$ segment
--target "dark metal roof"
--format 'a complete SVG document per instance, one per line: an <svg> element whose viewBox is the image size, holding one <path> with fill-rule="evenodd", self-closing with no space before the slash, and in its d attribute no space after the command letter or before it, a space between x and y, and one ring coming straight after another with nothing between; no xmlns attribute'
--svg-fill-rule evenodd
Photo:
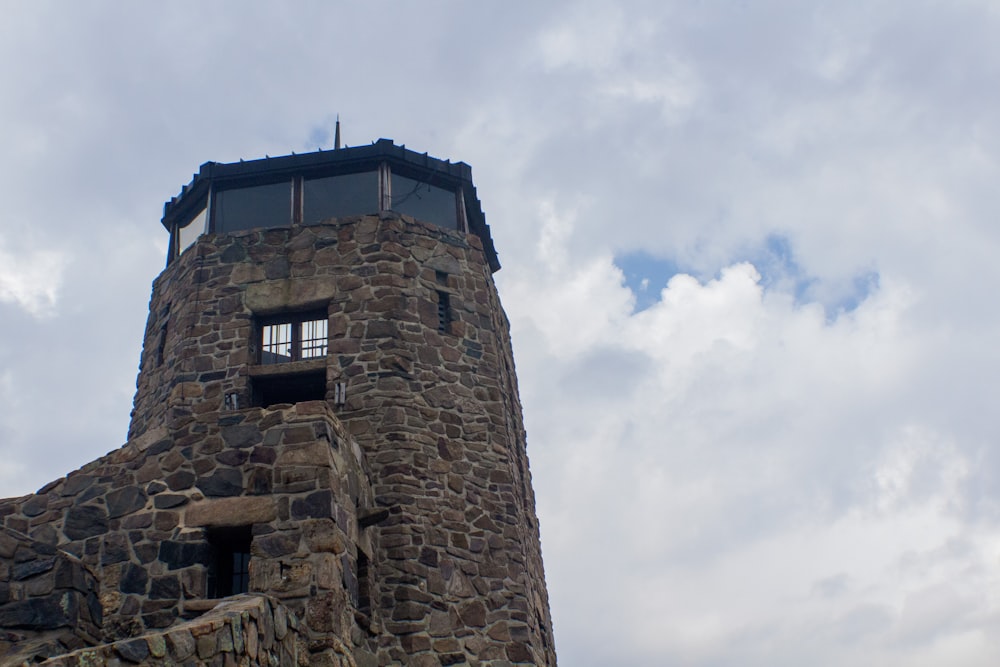
<svg viewBox="0 0 1000 667"><path fill-rule="evenodd" d="M500 266L488 226L471 177L471 168L467 163L442 160L395 145L392 140L383 138L369 145L228 163L205 162L188 185L183 186L180 193L165 203L162 224L169 230L178 222L185 222L206 206L210 186L223 187L280 180L294 175L315 176L373 170L386 161L392 169L436 185L463 189L467 219L470 231L480 237L492 271L498 271Z"/></svg>

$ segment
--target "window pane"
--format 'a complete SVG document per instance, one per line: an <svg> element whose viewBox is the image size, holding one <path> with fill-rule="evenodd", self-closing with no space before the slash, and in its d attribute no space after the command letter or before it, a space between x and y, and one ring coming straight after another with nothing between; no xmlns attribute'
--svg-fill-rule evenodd
<svg viewBox="0 0 1000 667"><path fill-rule="evenodd" d="M410 215L419 220L454 229L458 229L455 193L393 173L391 177L392 210Z"/></svg>
<svg viewBox="0 0 1000 667"><path fill-rule="evenodd" d="M182 253L197 240L197 238L205 232L206 214L206 209L203 209L192 219L190 223L178 230L178 254Z"/></svg>
<svg viewBox="0 0 1000 667"><path fill-rule="evenodd" d="M325 356L327 348L327 327L328 321L324 319L322 320L306 321L301 323L302 330L301 333L302 338L301 345L301 358L305 359Z"/></svg>
<svg viewBox="0 0 1000 667"><path fill-rule="evenodd" d="M269 364L287 362L292 360L292 323L280 323L271 325L265 325L262 330L261 364Z"/></svg>
<svg viewBox="0 0 1000 667"><path fill-rule="evenodd" d="M305 180L303 184L303 224L312 224L329 218L374 213L378 211L378 176L376 171Z"/></svg>
<svg viewBox="0 0 1000 667"><path fill-rule="evenodd" d="M250 554L243 552L234 552L232 555L232 575L231 594L247 593L249 589L249 567Z"/></svg>
<svg viewBox="0 0 1000 667"><path fill-rule="evenodd" d="M213 231L217 233L228 233L233 231L265 227L289 226L291 221L291 181L279 183L220 191L213 195Z"/></svg>

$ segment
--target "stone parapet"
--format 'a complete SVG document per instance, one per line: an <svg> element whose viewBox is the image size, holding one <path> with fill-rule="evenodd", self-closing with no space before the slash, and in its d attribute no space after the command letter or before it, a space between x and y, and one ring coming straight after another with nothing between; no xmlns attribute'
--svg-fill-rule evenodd
<svg viewBox="0 0 1000 667"><path fill-rule="evenodd" d="M295 616L274 599L258 594L246 594L227 599L197 619L179 624L166 631L147 633L128 639L78 650L41 662L46 667L119 667L136 664L152 667L183 665L194 667L224 665L256 665L289 666L319 664L335 667L355 667L343 645L310 651L310 644Z"/></svg>

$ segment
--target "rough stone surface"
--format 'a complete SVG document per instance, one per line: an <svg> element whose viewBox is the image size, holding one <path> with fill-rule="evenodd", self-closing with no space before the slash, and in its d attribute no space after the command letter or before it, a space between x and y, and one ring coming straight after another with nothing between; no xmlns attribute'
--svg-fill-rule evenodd
<svg viewBox="0 0 1000 667"><path fill-rule="evenodd" d="M101 635L102 620L97 581L80 560L70 554L53 549L50 545L37 542L24 535L9 530L3 533L2 548L16 564L11 568L0 567L0 627L6 631L0 634L0 664L14 664L61 652L96 641Z"/></svg>
<svg viewBox="0 0 1000 667"><path fill-rule="evenodd" d="M76 601L65 607L95 626L84 646L98 639L132 642L94 646L57 665L129 663L146 650L142 663L239 664L238 652L267 657L271 664L556 664L508 326L478 237L425 224L397 214L380 214L298 226L203 236L164 271L154 285L128 444L31 496L0 501L3 530L36 534L34 557L23 559L0 532L0 556L14 568L38 557L45 546L80 564L71 588L35 584L40 614L60 591ZM249 590L271 594L266 621L241 615L237 626L212 612L206 616L216 544L231 527L244 527L250 537ZM327 313L329 355L272 368L258 364L256 346L261 318L306 311ZM274 377L304 378L308 374L326 390L308 400L257 407L253 400ZM57 574L58 564L43 572L44 565L20 566L24 581ZM71 640L47 651L74 649ZM11 606L8 619L27 613ZM86 567L97 576L86 585Z"/></svg>
<svg viewBox="0 0 1000 667"><path fill-rule="evenodd" d="M249 594L229 598L199 618L179 625L166 632L145 634L135 638L81 649L40 662L46 667L109 667L133 664L162 667L184 664L197 665L277 665L292 667L300 664L300 645L304 643L300 625L294 623L280 639L275 638L273 629L276 610L282 608L279 602L266 596ZM235 628L239 628L241 641L233 642ZM346 667L350 661L328 663Z"/></svg>

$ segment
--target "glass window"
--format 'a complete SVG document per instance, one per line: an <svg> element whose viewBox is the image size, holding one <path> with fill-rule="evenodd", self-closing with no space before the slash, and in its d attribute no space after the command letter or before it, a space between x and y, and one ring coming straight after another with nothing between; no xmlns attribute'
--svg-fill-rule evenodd
<svg viewBox="0 0 1000 667"><path fill-rule="evenodd" d="M410 215L419 220L454 229L458 228L456 196L454 192L393 173L391 177L392 210Z"/></svg>
<svg viewBox="0 0 1000 667"><path fill-rule="evenodd" d="M225 190L215 193L213 197L213 213L212 217L213 231L217 233L228 233L239 230L258 228L289 226L291 222L291 180L278 183Z"/></svg>
<svg viewBox="0 0 1000 667"><path fill-rule="evenodd" d="M328 319L321 319L319 320L305 321L301 323L300 344L300 355L302 359L306 359L325 356L326 354L328 336L327 331Z"/></svg>
<svg viewBox="0 0 1000 667"><path fill-rule="evenodd" d="M326 356L328 340L328 320L315 314L298 318L286 318L280 321L272 319L262 323L260 329L261 334L260 345L261 354L260 363L266 365L309 359Z"/></svg>
<svg viewBox="0 0 1000 667"><path fill-rule="evenodd" d="M378 211L378 175L375 171L305 180L303 184L303 224L312 224L330 218L374 213Z"/></svg>
<svg viewBox="0 0 1000 667"><path fill-rule="evenodd" d="M287 362L292 360L292 323L279 323L264 325L262 329L261 363L268 364Z"/></svg>
<svg viewBox="0 0 1000 667"><path fill-rule="evenodd" d="M206 231L206 227L207 209L203 209L185 226L178 229L178 254L182 253L196 241L198 237Z"/></svg>
<svg viewBox="0 0 1000 667"><path fill-rule="evenodd" d="M249 569L252 534L251 526L239 526L239 527L211 529L207 536L212 555L208 570L208 597L219 598L249 592Z"/></svg>

